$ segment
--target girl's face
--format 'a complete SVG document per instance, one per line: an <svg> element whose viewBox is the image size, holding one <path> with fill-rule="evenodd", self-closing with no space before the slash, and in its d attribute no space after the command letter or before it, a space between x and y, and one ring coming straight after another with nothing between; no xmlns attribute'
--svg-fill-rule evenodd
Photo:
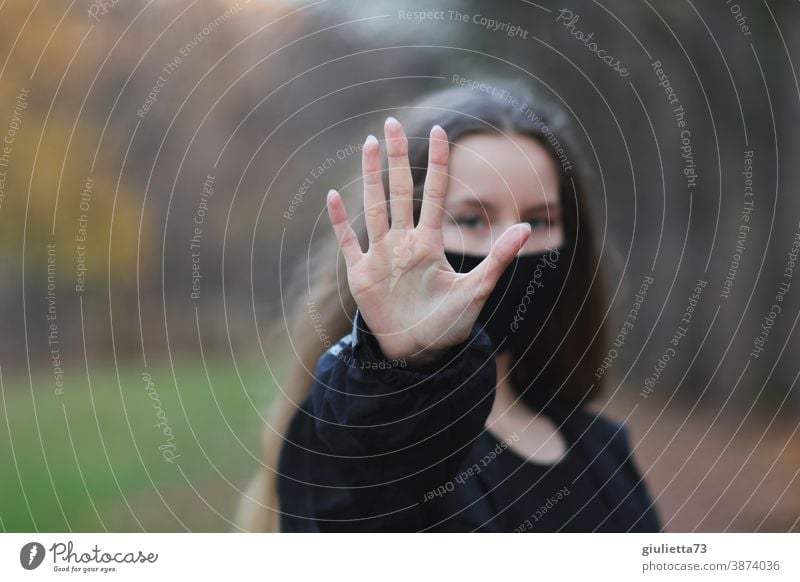
<svg viewBox="0 0 800 582"><path fill-rule="evenodd" d="M450 149L450 175L448 191L445 201L445 215L442 229L445 250L458 253L477 255L488 255L492 244L508 227L520 222L529 222L532 228L531 235L519 254L534 253L557 247L563 242L563 234L559 193L559 177L556 165L545 148L532 138L521 134L501 135L482 133L467 135L455 142Z"/></svg>

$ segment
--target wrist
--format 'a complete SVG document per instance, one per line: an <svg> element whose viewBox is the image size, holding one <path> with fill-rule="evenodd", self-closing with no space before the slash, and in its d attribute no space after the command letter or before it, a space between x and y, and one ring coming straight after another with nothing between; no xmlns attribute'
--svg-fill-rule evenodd
<svg viewBox="0 0 800 582"><path fill-rule="evenodd" d="M436 363L443 359L447 353L449 348L445 348L443 349L431 349L423 350L411 355L406 356L405 359L411 367L429 366Z"/></svg>

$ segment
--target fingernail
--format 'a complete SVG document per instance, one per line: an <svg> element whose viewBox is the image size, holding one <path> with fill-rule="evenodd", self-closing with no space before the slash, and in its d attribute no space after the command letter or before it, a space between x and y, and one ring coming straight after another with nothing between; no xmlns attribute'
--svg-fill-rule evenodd
<svg viewBox="0 0 800 582"><path fill-rule="evenodd" d="M374 135L370 134L369 134L366 139L365 143L372 142L376 142L377 144L377 139Z"/></svg>
<svg viewBox="0 0 800 582"><path fill-rule="evenodd" d="M386 124L395 124L399 123L397 119L391 116L390 116L386 118Z"/></svg>
<svg viewBox="0 0 800 582"><path fill-rule="evenodd" d="M442 129L440 125L436 124L432 126L431 133L436 129Z"/></svg>

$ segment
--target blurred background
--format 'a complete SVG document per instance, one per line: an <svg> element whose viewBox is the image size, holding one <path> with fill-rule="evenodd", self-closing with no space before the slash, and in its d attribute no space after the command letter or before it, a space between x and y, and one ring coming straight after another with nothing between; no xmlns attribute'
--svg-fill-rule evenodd
<svg viewBox="0 0 800 582"><path fill-rule="evenodd" d="M800 242L800 89L798 85L800 5L793 1L649 2L645 0L502 2L192 0L128 1L6 0L0 4L0 466L0 531L229 531L237 498L258 466L264 413L294 355L288 343L268 339L264 331L282 318L281 297L290 276L329 227L323 204L328 188L359 188L359 145L369 132L381 136L383 120L426 91L498 77L518 78L567 107L592 175L592 205L610 289L609 328L616 337L633 305L640 304L639 317L607 357L608 395L596 408L631 425L635 454L668 531L800 531L800 414L797 253ZM682 319L696 287L701 291L688 325ZM438 11L424 19L415 11Z"/></svg>

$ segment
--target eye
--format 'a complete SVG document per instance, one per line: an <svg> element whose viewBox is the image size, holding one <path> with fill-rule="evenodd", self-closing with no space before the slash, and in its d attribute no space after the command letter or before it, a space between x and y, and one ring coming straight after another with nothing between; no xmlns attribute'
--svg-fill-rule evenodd
<svg viewBox="0 0 800 582"><path fill-rule="evenodd" d="M548 227L552 223L545 217L536 217L530 219L526 221L530 224L532 229Z"/></svg>
<svg viewBox="0 0 800 582"><path fill-rule="evenodd" d="M486 225L484 217L477 215L466 215L455 219L455 223L462 227L469 229L475 229L480 228Z"/></svg>

